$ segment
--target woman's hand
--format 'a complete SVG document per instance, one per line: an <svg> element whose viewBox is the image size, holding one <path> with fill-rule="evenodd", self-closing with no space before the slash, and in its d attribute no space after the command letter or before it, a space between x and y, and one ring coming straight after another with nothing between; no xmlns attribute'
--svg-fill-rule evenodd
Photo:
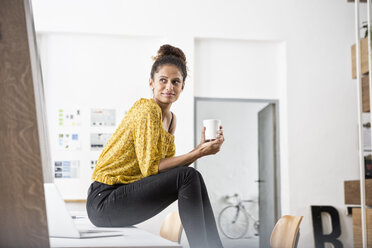
<svg viewBox="0 0 372 248"><path fill-rule="evenodd" d="M216 138L217 139L210 141L206 141L205 138L205 127L202 128L201 141L199 145L196 148L200 154L200 158L201 157L218 153L225 139L224 138L222 126L221 125Z"/></svg>
<svg viewBox="0 0 372 248"><path fill-rule="evenodd" d="M201 143L190 152L186 154L174 157L170 157L161 159L159 166L159 171L165 171L175 167L182 166L188 166L194 162L199 158L205 156L215 154L220 151L221 146L224 141L224 137L222 127L221 125L216 138L216 139L212 141L205 141L205 127L203 127L202 132Z"/></svg>

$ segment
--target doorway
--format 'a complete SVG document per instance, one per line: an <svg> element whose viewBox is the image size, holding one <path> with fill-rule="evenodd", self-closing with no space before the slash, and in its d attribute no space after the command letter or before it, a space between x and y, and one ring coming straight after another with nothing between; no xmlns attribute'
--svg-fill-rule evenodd
<svg viewBox="0 0 372 248"><path fill-rule="evenodd" d="M238 99L196 97L194 101L195 112L194 129L195 146L199 144L201 136L202 120L207 119L220 119L224 130L225 141L219 153L213 156L204 157L195 162L195 167L202 173L208 189L211 202L224 247L269 247L268 243L272 229L280 214L280 179L278 123L278 100L270 100ZM232 204L236 204L238 199L252 201L243 203L248 215L248 229L241 238L238 229L231 230L234 240L223 234L223 221L219 222L219 216L223 209ZM260 218L260 225L257 231L255 228L255 222ZM239 197L234 197L235 193Z"/></svg>

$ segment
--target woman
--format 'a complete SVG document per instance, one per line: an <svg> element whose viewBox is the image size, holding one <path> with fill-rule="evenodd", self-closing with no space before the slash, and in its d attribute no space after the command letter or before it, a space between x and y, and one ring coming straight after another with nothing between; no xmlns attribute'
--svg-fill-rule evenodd
<svg viewBox="0 0 372 248"><path fill-rule="evenodd" d="M92 177L94 181L89 189L87 203L87 212L92 223L97 226L108 227L122 227L138 224L156 215L177 199L181 220L191 247L222 247L206 188L201 174L189 165L201 157L217 153L224 141L222 126L215 141L205 142L205 127L203 127L201 142L195 149L186 154L175 157L174 133L176 126L176 116L170 110L171 106L179 97L184 88L187 74L186 59L184 53L178 48L168 45L162 45L159 50L151 71L149 84L153 91L153 99L139 99L126 114L117 129L104 148L99 158Z"/></svg>

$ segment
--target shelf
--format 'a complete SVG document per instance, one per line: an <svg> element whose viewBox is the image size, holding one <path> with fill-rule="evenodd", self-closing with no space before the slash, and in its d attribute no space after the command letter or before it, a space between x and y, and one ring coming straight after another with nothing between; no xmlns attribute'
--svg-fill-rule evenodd
<svg viewBox="0 0 372 248"><path fill-rule="evenodd" d="M345 204L360 205L360 181L358 180L354 180L350 181L344 181ZM367 206L372 206L372 179L366 179L365 182L366 203Z"/></svg>
<svg viewBox="0 0 372 248"><path fill-rule="evenodd" d="M370 112L369 88L369 75L365 75L367 76L362 77L362 112Z"/></svg>
<svg viewBox="0 0 372 248"><path fill-rule="evenodd" d="M361 59L361 74L367 74L369 69L368 66L368 37L361 40L360 41ZM355 79L356 79L356 62L355 64L356 58L355 59L356 55L355 49L356 51L356 46L355 44L351 46L352 60L352 78Z"/></svg>
<svg viewBox="0 0 372 248"><path fill-rule="evenodd" d="M354 248L363 248L362 241L361 218L361 208L352 208L353 229ZM367 232L367 247L371 247L372 245L372 209L370 209L366 208L366 212Z"/></svg>

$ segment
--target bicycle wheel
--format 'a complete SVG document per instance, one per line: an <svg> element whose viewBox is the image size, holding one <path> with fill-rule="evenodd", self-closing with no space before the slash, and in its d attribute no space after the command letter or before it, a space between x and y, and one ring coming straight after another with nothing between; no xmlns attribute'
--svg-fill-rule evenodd
<svg viewBox="0 0 372 248"><path fill-rule="evenodd" d="M240 210L238 206L227 206L221 211L219 215L218 220L219 227L222 233L228 238L233 239L237 239L241 238L247 233L249 224L249 220L247 215L245 211L241 209Z"/></svg>

